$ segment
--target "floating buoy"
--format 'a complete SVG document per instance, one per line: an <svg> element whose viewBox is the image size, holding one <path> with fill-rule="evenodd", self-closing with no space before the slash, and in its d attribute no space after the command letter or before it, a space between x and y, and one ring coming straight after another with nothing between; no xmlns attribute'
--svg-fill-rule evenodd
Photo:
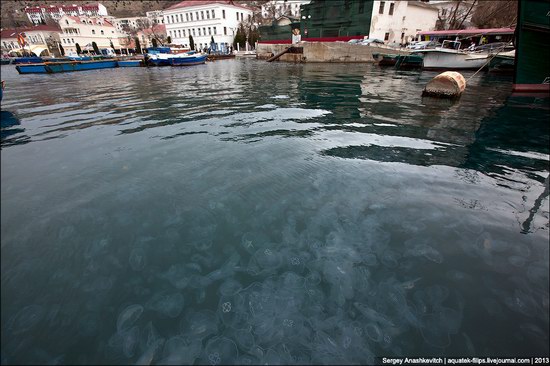
<svg viewBox="0 0 550 366"><path fill-rule="evenodd" d="M466 86L466 81L462 74L452 71L448 71L440 74L433 78L426 86L423 91L423 96L429 96L445 98L455 98L459 97L464 90Z"/></svg>

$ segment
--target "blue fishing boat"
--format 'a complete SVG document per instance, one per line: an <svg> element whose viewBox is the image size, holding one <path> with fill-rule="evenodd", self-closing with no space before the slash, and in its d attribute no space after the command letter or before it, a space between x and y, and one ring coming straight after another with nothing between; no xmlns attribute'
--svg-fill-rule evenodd
<svg viewBox="0 0 550 366"><path fill-rule="evenodd" d="M45 66L45 63L36 63L34 64L21 64L16 66L16 70L17 70L19 74L30 74L43 73L47 73Z"/></svg>
<svg viewBox="0 0 550 366"><path fill-rule="evenodd" d="M40 57L18 57L14 59L14 64L23 64L42 63L43 61L44 60Z"/></svg>
<svg viewBox="0 0 550 366"><path fill-rule="evenodd" d="M143 66L143 60L118 60L117 63L118 67L138 67Z"/></svg>
<svg viewBox="0 0 550 366"><path fill-rule="evenodd" d="M67 62L49 63L45 64L45 68L48 73L57 73L77 71L93 70L97 69L114 68L118 65L116 60L99 60L97 61L77 61Z"/></svg>
<svg viewBox="0 0 550 366"><path fill-rule="evenodd" d="M189 66L193 65L204 64L207 58L207 54L202 54L198 53L200 54L194 54L171 58L169 59L172 66Z"/></svg>

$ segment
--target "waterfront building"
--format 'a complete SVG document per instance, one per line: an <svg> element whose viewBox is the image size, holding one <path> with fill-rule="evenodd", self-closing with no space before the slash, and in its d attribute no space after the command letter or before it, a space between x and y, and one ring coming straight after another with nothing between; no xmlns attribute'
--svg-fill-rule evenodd
<svg viewBox="0 0 550 366"><path fill-rule="evenodd" d="M139 29L142 25L143 23L139 20L146 19L148 18L140 17L132 17L122 18L110 17L109 19L111 22L119 32L123 32L126 30L135 30Z"/></svg>
<svg viewBox="0 0 550 366"><path fill-rule="evenodd" d="M58 26L40 25L14 29L3 29L0 33L0 44L2 49L2 53L23 53L23 51L29 52L29 50L37 56L41 56L52 55L60 39L61 30ZM22 49L18 38L20 34L25 42L24 48Z"/></svg>
<svg viewBox="0 0 550 366"><path fill-rule="evenodd" d="M170 37L173 44L181 45L186 48L190 46L189 36L192 36L196 48L200 48L209 47L212 37L213 37L218 49L225 49L232 44L236 33L240 23L251 20L253 14L252 10L244 6L236 4L229 0L186 0L172 6L163 11L167 35Z"/></svg>
<svg viewBox="0 0 550 366"><path fill-rule="evenodd" d="M157 44L160 45L165 43L167 38L166 31L166 26L163 24L155 24L151 27L146 29L139 30L136 35L140 41L142 49L144 48L153 47L152 39L157 39Z"/></svg>
<svg viewBox="0 0 550 366"><path fill-rule="evenodd" d="M127 38L127 35L120 33L108 18L100 17L69 16L65 15L58 21L61 28L61 43L66 51L72 51L76 52L76 44L78 43L82 50L92 50L92 42L96 42L98 48L111 48L111 41L115 49L119 49L123 48L121 43Z"/></svg>
<svg viewBox="0 0 550 366"><path fill-rule="evenodd" d="M156 24L164 24L164 20L163 11L161 10L154 10L156 11L152 11L146 12L146 17Z"/></svg>
<svg viewBox="0 0 550 366"><path fill-rule="evenodd" d="M66 15L75 16L109 16L106 7L100 3L88 4L87 5L81 4L61 5L63 6L55 5L45 5L27 6L24 11L30 21L34 24L38 24L45 23L50 18L56 21L60 20L62 16Z"/></svg>
<svg viewBox="0 0 550 366"><path fill-rule="evenodd" d="M438 9L423 1L379 1L357 0L335 0L328 2L316 0L312 0L312 3L301 6L301 27L302 39L319 40L346 40L352 37L360 36L379 39L389 43L403 43L414 38L418 32L426 30L433 30L437 21Z"/></svg>
<svg viewBox="0 0 550 366"><path fill-rule="evenodd" d="M309 4L311 0L271 0L261 6L261 14L263 18L270 18L276 19L284 15L296 17L300 17L300 7L303 5Z"/></svg>

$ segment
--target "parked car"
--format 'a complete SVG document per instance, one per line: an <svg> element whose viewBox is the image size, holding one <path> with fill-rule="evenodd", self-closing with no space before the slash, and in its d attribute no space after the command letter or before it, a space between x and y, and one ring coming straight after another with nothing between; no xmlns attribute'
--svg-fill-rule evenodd
<svg viewBox="0 0 550 366"><path fill-rule="evenodd" d="M373 38L374 39L366 39L362 40L361 44L364 45L380 44L384 44L384 42L382 40Z"/></svg>
<svg viewBox="0 0 550 366"><path fill-rule="evenodd" d="M407 46L408 49L418 50L423 49L429 49L438 47L442 47L440 43L435 41L420 41L418 42L412 43Z"/></svg>

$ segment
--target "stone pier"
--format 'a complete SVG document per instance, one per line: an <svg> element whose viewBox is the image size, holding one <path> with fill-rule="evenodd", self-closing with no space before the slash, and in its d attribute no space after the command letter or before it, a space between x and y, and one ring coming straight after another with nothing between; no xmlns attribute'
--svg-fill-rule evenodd
<svg viewBox="0 0 550 366"><path fill-rule="evenodd" d="M284 54L275 61L292 62L323 62L327 63L334 62L345 62L358 63L375 62L373 54L377 53L396 54L410 54L408 50L391 49L382 47L361 45L344 42L302 42L294 45L298 47L303 47L303 53L288 53ZM290 44L257 44L257 58L266 60L291 46Z"/></svg>

